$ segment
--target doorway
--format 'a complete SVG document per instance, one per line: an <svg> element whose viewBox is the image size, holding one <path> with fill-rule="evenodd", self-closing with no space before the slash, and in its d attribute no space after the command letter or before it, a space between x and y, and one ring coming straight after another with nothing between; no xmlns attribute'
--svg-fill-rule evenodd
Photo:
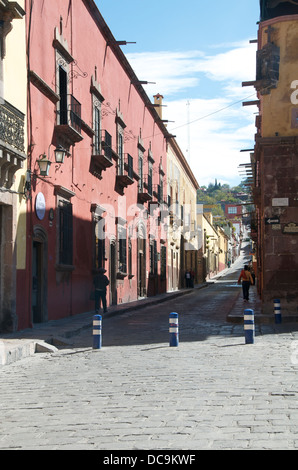
<svg viewBox="0 0 298 470"><path fill-rule="evenodd" d="M43 289L42 266L42 243L35 241L33 243L32 266L32 319L33 323L41 323L43 320L43 302L42 295Z"/></svg>
<svg viewBox="0 0 298 470"><path fill-rule="evenodd" d="M34 228L34 233L32 249L32 274L31 307L32 323L40 323L48 321L47 296L47 235L43 228L36 226Z"/></svg>
<svg viewBox="0 0 298 470"><path fill-rule="evenodd" d="M141 238L138 238L138 297L141 298L146 297L147 292L146 285L146 240Z"/></svg>
<svg viewBox="0 0 298 470"><path fill-rule="evenodd" d="M67 100L67 74L65 70L60 66L59 67L59 84L60 106L60 120L59 125L63 125L68 123Z"/></svg>
<svg viewBox="0 0 298 470"><path fill-rule="evenodd" d="M117 305L117 299L116 268L116 241L113 240L110 244L110 304L113 305Z"/></svg>

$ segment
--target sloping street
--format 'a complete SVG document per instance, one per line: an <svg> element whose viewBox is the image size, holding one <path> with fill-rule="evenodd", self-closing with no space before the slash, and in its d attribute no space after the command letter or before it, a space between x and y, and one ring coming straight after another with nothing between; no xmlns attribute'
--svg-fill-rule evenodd
<svg viewBox="0 0 298 470"><path fill-rule="evenodd" d="M243 307L241 289L237 284L237 279L244 260L243 256L222 276L203 289L192 289L186 294L170 301L103 319L102 349L92 350L92 329L83 329L81 334L71 338L71 344L52 353L41 353L0 368L1 400L0 449L35 449L168 450L235 449L294 449L298 448L297 369L298 332L295 324L256 323L255 344L245 344L243 322L227 322L227 315L232 311L240 311ZM179 314L179 347L169 347L169 315L172 311ZM254 286L248 308L254 308Z"/></svg>

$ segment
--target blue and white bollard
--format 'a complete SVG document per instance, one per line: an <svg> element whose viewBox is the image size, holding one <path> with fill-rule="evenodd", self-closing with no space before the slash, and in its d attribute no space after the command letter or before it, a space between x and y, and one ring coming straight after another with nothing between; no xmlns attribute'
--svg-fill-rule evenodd
<svg viewBox="0 0 298 470"><path fill-rule="evenodd" d="M101 349L102 343L102 316L100 315L94 315L93 318L93 349Z"/></svg>
<svg viewBox="0 0 298 470"><path fill-rule="evenodd" d="M177 347L179 343L179 330L178 317L178 313L172 312L174 313L170 313L169 319L169 323L170 343L170 347Z"/></svg>
<svg viewBox="0 0 298 470"><path fill-rule="evenodd" d="M276 324L280 324L282 322L281 309L281 304L279 299L274 299L274 306L275 322Z"/></svg>
<svg viewBox="0 0 298 470"><path fill-rule="evenodd" d="M244 312L244 325L245 339L245 343L248 344L253 344L254 342L254 335L255 331L254 322L254 311L251 309L246 309Z"/></svg>

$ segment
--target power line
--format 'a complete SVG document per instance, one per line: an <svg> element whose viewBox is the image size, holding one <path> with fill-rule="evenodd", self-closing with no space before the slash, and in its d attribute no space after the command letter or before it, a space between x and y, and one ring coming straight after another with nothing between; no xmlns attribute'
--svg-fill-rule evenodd
<svg viewBox="0 0 298 470"><path fill-rule="evenodd" d="M253 96L255 96L255 93L254 93L240 100L234 102L226 106L208 114L200 117L194 120L182 125L176 127L171 130L171 132L176 130L177 129L181 128L207 118L218 113L223 111L237 104L242 102L247 99Z"/></svg>
<svg viewBox="0 0 298 470"><path fill-rule="evenodd" d="M194 123L205 119L209 117L219 113L236 105L250 98L256 94L254 93L234 102L228 105L213 112L207 114L189 122L185 123L170 130L169 131L170 133L176 130L186 126L189 126ZM143 140L152 138L154 135L152 135L147 137L143 137L142 136ZM162 132L159 134L155 134L155 135L159 135L163 133Z"/></svg>

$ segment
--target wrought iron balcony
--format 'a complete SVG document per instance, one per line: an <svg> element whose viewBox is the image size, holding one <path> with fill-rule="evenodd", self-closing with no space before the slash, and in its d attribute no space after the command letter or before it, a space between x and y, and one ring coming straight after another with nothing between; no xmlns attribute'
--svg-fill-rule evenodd
<svg viewBox="0 0 298 470"><path fill-rule="evenodd" d="M16 150L16 151L24 153L24 114L14 107L7 102L0 104L0 140L8 144Z"/></svg>
<svg viewBox="0 0 298 470"><path fill-rule="evenodd" d="M24 146L24 134L25 130L24 125L24 114L5 100L4 103L0 103L0 185L10 188L12 184L14 175L17 170L23 167L23 162L26 158Z"/></svg>
<svg viewBox="0 0 298 470"><path fill-rule="evenodd" d="M164 203L163 196L163 187L161 185L157 184L158 185L154 185L153 191L153 195L155 196L157 202L160 204Z"/></svg>
<svg viewBox="0 0 298 470"><path fill-rule="evenodd" d="M104 171L113 165L112 156L113 153L112 148L112 137L106 130L102 130L99 134L95 136L95 142L91 159L92 164L94 168L93 174L97 172L101 175L102 171Z"/></svg>
<svg viewBox="0 0 298 470"><path fill-rule="evenodd" d="M152 187L153 189L152 182L152 176L150 175L146 175L142 177L141 177L138 183L138 200L141 204L142 203L153 200L152 199Z"/></svg>
<svg viewBox="0 0 298 470"><path fill-rule="evenodd" d="M83 138L81 134L82 125L81 114L81 105L72 94L68 94L66 95L61 95L59 104L60 108L57 112L58 117L56 126L55 130L59 137L66 139L71 146L77 142L80 142Z"/></svg>
<svg viewBox="0 0 298 470"><path fill-rule="evenodd" d="M133 184L133 159L131 155L130 154L126 154L124 159L119 159L118 166L118 173L116 179L116 184L123 188Z"/></svg>

